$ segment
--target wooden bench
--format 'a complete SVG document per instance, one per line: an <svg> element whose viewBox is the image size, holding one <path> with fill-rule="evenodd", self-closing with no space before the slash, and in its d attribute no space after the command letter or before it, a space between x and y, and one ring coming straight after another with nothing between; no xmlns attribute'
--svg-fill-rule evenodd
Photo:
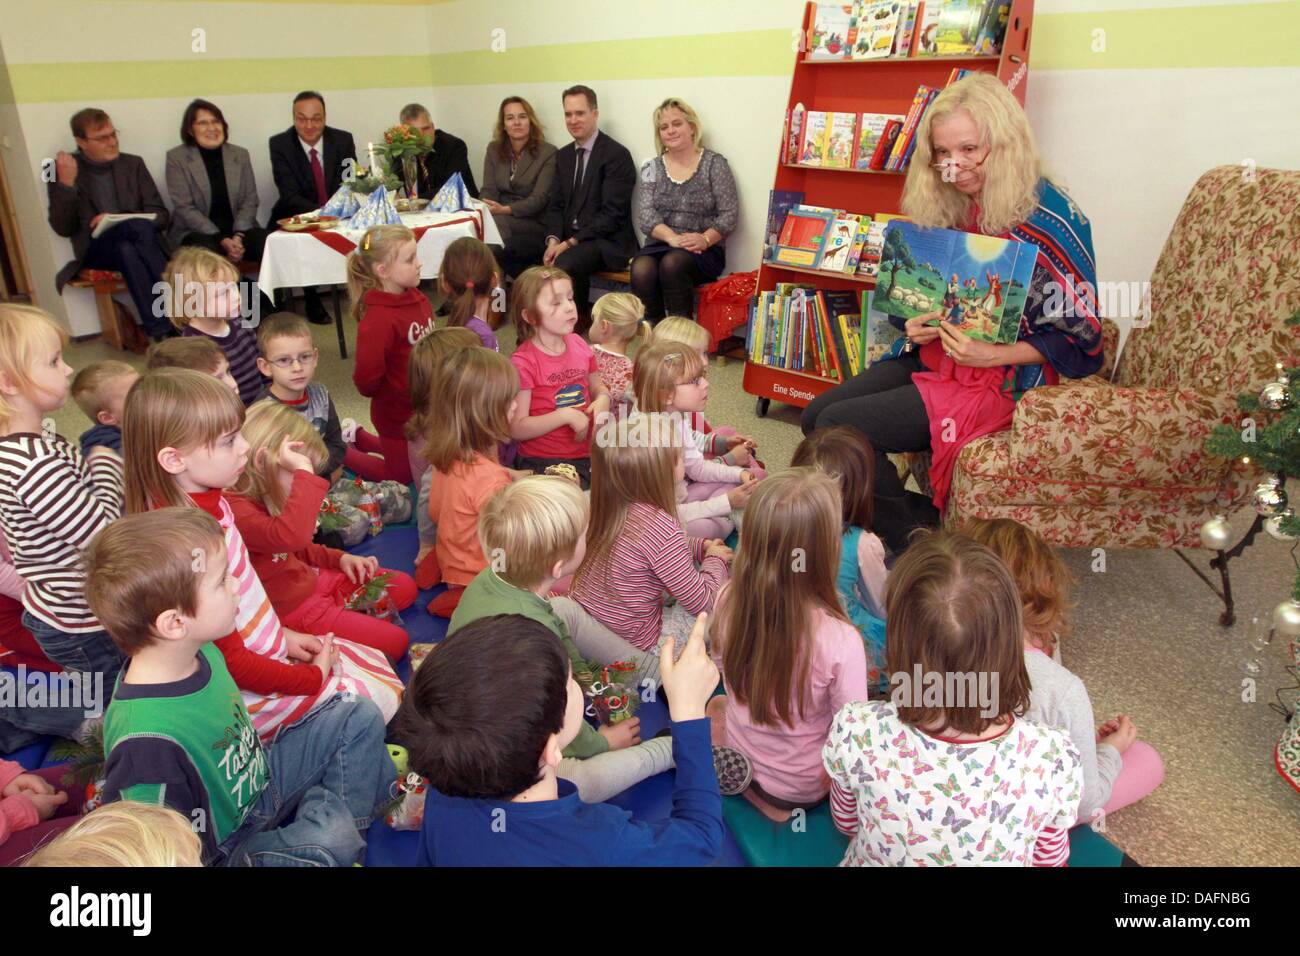
<svg viewBox="0 0 1300 956"><path fill-rule="evenodd" d="M124 279L120 273L103 270L84 270L66 284L73 288L93 290L103 339L115 347L138 354L145 354L150 342L141 327L124 307L114 301L113 296L128 292ZM236 264L241 276L256 275L260 270L260 264L244 260Z"/></svg>
<svg viewBox="0 0 1300 956"><path fill-rule="evenodd" d="M630 270L624 270L620 271L601 271L594 273L593 278L602 280L608 284L630 288Z"/></svg>

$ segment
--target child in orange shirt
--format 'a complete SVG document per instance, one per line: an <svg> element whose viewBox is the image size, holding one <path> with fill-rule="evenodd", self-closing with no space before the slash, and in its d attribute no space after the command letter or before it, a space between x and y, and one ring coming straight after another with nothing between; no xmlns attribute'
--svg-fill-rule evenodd
<svg viewBox="0 0 1300 956"><path fill-rule="evenodd" d="M432 467L428 512L437 528L435 551L447 589L427 606L431 614L450 618L466 586L489 565L480 546L477 529L479 512L495 493L511 483L511 474L498 460L498 445L509 440L511 422L516 413L520 379L510 361L494 351L472 348L458 354L454 363L446 363L433 387L433 406L445 409L444 414L426 433L426 455Z"/></svg>

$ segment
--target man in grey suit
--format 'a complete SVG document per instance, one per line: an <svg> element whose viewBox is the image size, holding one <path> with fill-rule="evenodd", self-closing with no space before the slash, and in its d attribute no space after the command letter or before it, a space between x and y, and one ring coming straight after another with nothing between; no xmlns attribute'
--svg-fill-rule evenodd
<svg viewBox="0 0 1300 956"><path fill-rule="evenodd" d="M69 121L78 150L71 154L59 150L55 163L56 179L48 185L49 208L48 221L56 233L72 240L74 257L55 277L58 292L85 267L121 272L145 330L155 341L176 334L167 318L154 315L154 288L165 268L167 255L162 238L169 224L169 213L141 157L119 151L118 133L106 111L90 107L77 112ZM125 220L93 239L91 234L104 216L111 213L153 213L154 220Z"/></svg>

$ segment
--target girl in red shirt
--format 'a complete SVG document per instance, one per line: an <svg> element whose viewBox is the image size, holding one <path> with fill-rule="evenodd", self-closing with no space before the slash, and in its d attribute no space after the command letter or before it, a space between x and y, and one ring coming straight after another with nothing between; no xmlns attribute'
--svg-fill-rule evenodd
<svg viewBox="0 0 1300 956"><path fill-rule="evenodd" d="M387 587L388 600L398 612L413 604L417 585L408 573L380 570L377 558L350 554L312 542L317 516L329 488L329 481L315 472L328 457L327 450L311 423L287 406L263 400L250 407L242 433L249 446L248 464L227 499L269 600L286 626L311 634L329 633L382 651L393 662L405 655L410 637L400 625L344 607L354 588L382 572L393 575Z"/></svg>
<svg viewBox="0 0 1300 956"><path fill-rule="evenodd" d="M408 361L413 346L434 327L431 304L419 289L420 269L414 233L403 225L385 225L369 228L357 249L348 257L348 284L353 316L359 321L353 381L361 395L371 398L370 414L377 436L358 428L344 460L346 466L366 480L375 481L390 479L409 484L412 480L412 469L404 427L413 410L408 385Z"/></svg>

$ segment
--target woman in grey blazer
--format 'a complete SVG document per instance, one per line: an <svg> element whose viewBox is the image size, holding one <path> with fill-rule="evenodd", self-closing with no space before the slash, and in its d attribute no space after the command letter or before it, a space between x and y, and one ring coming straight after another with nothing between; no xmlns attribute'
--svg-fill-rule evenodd
<svg viewBox="0 0 1300 956"><path fill-rule="evenodd" d="M166 181L173 207L172 224L169 235L173 245L201 245L236 262L241 260L260 261L266 233L256 220L259 199L248 150L227 142L228 126L220 109L208 101L196 99L185 110L180 131L182 143L166 154Z"/></svg>
<svg viewBox="0 0 1300 956"><path fill-rule="evenodd" d="M486 151L480 195L492 213L504 241L504 249L496 253L507 275L515 275L532 265L540 264L545 245L545 229L542 221L554 187L556 164L556 147L544 140L544 130L530 104L521 97L511 96L501 102L492 140Z"/></svg>

